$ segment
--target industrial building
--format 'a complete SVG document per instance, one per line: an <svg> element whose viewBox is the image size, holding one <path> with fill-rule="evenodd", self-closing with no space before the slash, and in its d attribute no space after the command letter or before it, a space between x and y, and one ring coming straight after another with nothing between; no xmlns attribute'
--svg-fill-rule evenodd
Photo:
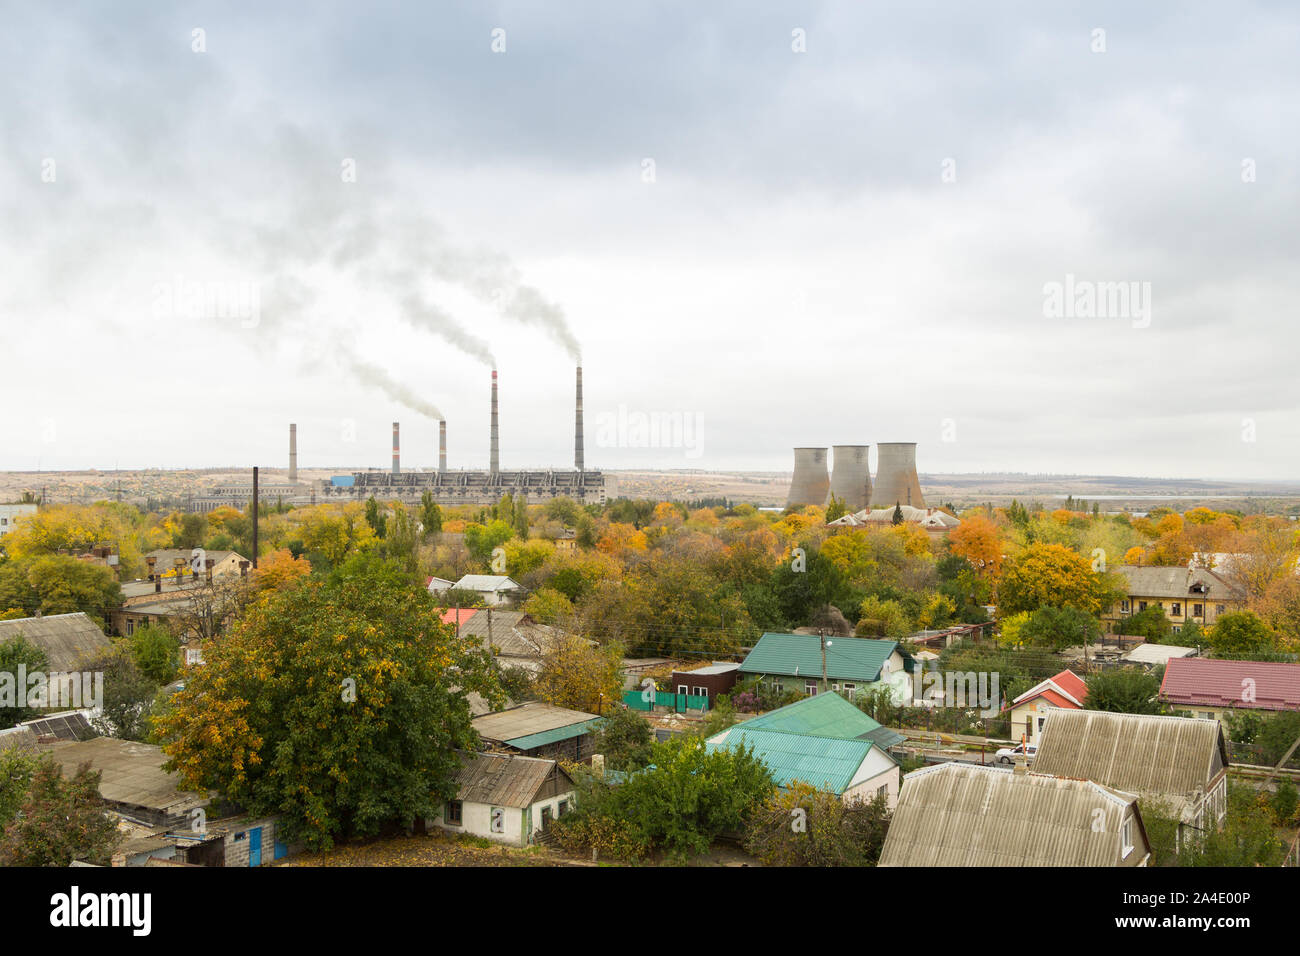
<svg viewBox="0 0 1300 956"><path fill-rule="evenodd" d="M916 443L878 443L877 448L877 466L874 481L869 469L868 458L869 445L834 445L833 472L828 471L826 447L798 447L794 449L795 460L787 506L807 505L826 506L832 495L843 501L850 513L899 505L922 509L926 508L916 468Z"/></svg>
<svg viewBox="0 0 1300 956"><path fill-rule="evenodd" d="M441 504L493 504L506 494L527 496L530 501L543 501L559 497L570 497L583 504L602 504L616 494L612 477L585 468L582 381L581 366L576 373L575 431L574 470L500 470L498 404L498 373L493 369L491 383L490 441L489 466L487 470L448 470L446 462L446 421L440 423L439 465L437 470L403 472L400 463L400 436L398 422L393 425L392 464L390 470L373 470L337 477L319 490L323 500L377 498L419 503L427 490Z"/></svg>

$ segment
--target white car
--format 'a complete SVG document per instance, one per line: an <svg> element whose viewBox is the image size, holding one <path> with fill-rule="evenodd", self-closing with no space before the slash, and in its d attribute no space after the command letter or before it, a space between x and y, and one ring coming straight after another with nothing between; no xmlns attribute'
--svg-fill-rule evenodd
<svg viewBox="0 0 1300 956"><path fill-rule="evenodd" d="M996 762L1008 765L1014 764L1017 757L1022 754L1026 754L1027 762L1031 762L1036 755L1037 744L1032 743L1006 748L1002 748L997 751L995 757Z"/></svg>

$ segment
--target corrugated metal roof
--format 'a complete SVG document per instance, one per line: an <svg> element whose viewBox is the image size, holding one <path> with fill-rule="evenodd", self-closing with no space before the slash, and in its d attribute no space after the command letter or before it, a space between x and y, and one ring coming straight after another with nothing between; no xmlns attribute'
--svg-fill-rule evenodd
<svg viewBox="0 0 1300 956"><path fill-rule="evenodd" d="M1205 569L1179 566L1146 566L1124 565L1116 569L1127 579L1127 594L1133 598L1147 597L1188 600L1239 600L1243 595L1227 581L1213 572ZM1194 585L1204 587L1204 592L1190 590Z"/></svg>
<svg viewBox="0 0 1300 956"><path fill-rule="evenodd" d="M874 745L870 740L849 740L748 728L748 723L735 726L709 739L705 744L711 752L721 748L751 747L771 771L776 784L783 787L799 781L836 794L842 794Z"/></svg>
<svg viewBox="0 0 1300 956"><path fill-rule="evenodd" d="M1216 660L1201 658L1174 658L1167 662L1160 693L1161 698L1175 704L1274 710L1300 710L1300 663Z"/></svg>
<svg viewBox="0 0 1300 956"><path fill-rule="evenodd" d="M463 763L456 776L457 798L462 801L514 808L525 808L533 803L540 788L552 772L560 773L572 786L572 782L557 765L555 761L521 756L484 753L476 754L461 753Z"/></svg>
<svg viewBox="0 0 1300 956"><path fill-rule="evenodd" d="M768 632L762 636L740 667L741 673L772 674L820 679L822 673L821 640L818 636ZM856 638L830 637L826 655L826 671L829 679L871 682L879 680L882 667L899 645L894 641Z"/></svg>
<svg viewBox="0 0 1300 956"><path fill-rule="evenodd" d="M1133 796L1088 781L954 762L921 769L906 775L882 851L879 866L1109 866L1139 862L1150 851ZM1131 812L1137 825L1133 827L1134 848L1128 857L1121 857L1122 825Z"/></svg>
<svg viewBox="0 0 1300 956"><path fill-rule="evenodd" d="M583 723L571 725L511 739L502 741L509 746L521 750L528 750L580 736L590 731L598 724L602 722L602 718L597 717Z"/></svg>
<svg viewBox="0 0 1300 956"><path fill-rule="evenodd" d="M82 763L89 762L93 769L102 772L99 791L104 800L173 813L184 812L195 807L206 806L209 801L206 795L177 789L175 776L163 769L166 757L158 746L105 737L79 742L58 742L49 746L49 751L67 776L75 774Z"/></svg>
<svg viewBox="0 0 1300 956"><path fill-rule="evenodd" d="M495 575L466 574L454 584L456 589L486 592L493 592L501 590L518 589L520 585L507 576Z"/></svg>
<svg viewBox="0 0 1300 956"><path fill-rule="evenodd" d="M743 722L742 726L747 730L764 730L845 739L867 739L867 735L882 729L882 725L836 693L825 693L809 697ZM905 738L895 734L900 741Z"/></svg>
<svg viewBox="0 0 1300 956"><path fill-rule="evenodd" d="M0 621L0 642L11 640L21 634L31 643L41 648L46 654L50 671L72 671L109 645L110 641L98 625L82 612Z"/></svg>
<svg viewBox="0 0 1300 956"><path fill-rule="evenodd" d="M1222 730L1217 721L1176 717L1123 714L1112 712L1052 710L1041 732L1034 767L1037 772L1090 780L1131 793L1165 795L1184 799L1199 789L1204 792L1228 761Z"/></svg>

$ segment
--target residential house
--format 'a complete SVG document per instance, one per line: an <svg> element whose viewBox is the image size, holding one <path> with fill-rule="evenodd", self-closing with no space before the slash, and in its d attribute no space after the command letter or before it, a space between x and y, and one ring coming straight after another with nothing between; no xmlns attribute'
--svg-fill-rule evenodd
<svg viewBox="0 0 1300 956"><path fill-rule="evenodd" d="M493 653L501 667L523 669L534 675L541 671L544 656L556 646L561 637L552 627L539 624L525 612L489 608L475 610L460 626L461 637L474 637L481 641L484 647ZM594 641L586 642L595 645Z"/></svg>
<svg viewBox="0 0 1300 956"><path fill-rule="evenodd" d="M1197 658L1176 658L1168 661L1159 694L1160 699L1172 707L1190 711L1198 718L1222 721L1227 713L1233 710L1280 711L1300 711L1300 663L1262 662Z"/></svg>
<svg viewBox="0 0 1300 956"><path fill-rule="evenodd" d="M959 519L938 508L920 508L900 503L897 508L901 513L903 522L915 524L933 535L945 535L961 523ZM875 509L865 509L845 515L827 523L827 527L857 527L890 525L894 522L896 507L882 507Z"/></svg>
<svg viewBox="0 0 1300 956"><path fill-rule="evenodd" d="M49 672L73 672L110 646L110 641L101 628L82 611L63 614L14 619L0 622L0 643L22 636L46 653Z"/></svg>
<svg viewBox="0 0 1300 956"><path fill-rule="evenodd" d="M512 752L532 757L588 761L593 751L591 732L601 718L596 715L567 709L540 702L528 702L511 708L474 718L473 726L488 747L499 752Z"/></svg>
<svg viewBox="0 0 1300 956"><path fill-rule="evenodd" d="M729 693L735 685L739 677L740 664L735 662L716 662L689 670L673 670L671 678L671 686L676 694L707 698L709 709L714 707L717 696Z"/></svg>
<svg viewBox="0 0 1300 956"><path fill-rule="evenodd" d="M974 866L1141 867L1149 863L1151 848L1135 794L1082 779L952 761L907 773L879 860L881 867L970 867Z"/></svg>
<svg viewBox="0 0 1300 956"><path fill-rule="evenodd" d="M1066 669L1034 686L1013 700L1010 706L1011 737L1019 739L1023 735L1029 743L1036 744L1048 714L1055 709L1079 710L1083 708L1088 689L1084 680L1070 670Z"/></svg>
<svg viewBox="0 0 1300 956"><path fill-rule="evenodd" d="M462 754L463 763L456 777L457 798L444 805L440 814L425 821L426 828L436 827L450 831L467 833L498 842L521 847L530 844L548 827L551 820L566 814L573 805L575 794L574 782L555 760L494 753Z"/></svg>
<svg viewBox="0 0 1300 956"><path fill-rule="evenodd" d="M887 751L904 739L899 733L885 728L838 694L824 694L806 699L737 724L705 741L709 749L748 747L768 766L778 787L786 788L798 781L835 794L846 802L869 800L881 794L892 809L899 795L899 764Z"/></svg>
<svg viewBox="0 0 1300 956"><path fill-rule="evenodd" d="M822 690L823 678L822 640L819 636L769 632L762 635L739 669L741 677L757 676L777 691L796 691L811 696ZM850 700L862 691L885 685L893 675L913 670L914 662L896 641L855 638L826 638L825 659L826 689L844 693Z"/></svg>
<svg viewBox="0 0 1300 956"><path fill-rule="evenodd" d="M435 576L431 576L426 583L427 589L434 594L440 594L456 586L454 581Z"/></svg>
<svg viewBox="0 0 1300 956"><path fill-rule="evenodd" d="M1223 614L1243 609L1245 601L1245 593L1218 572L1203 567L1123 565L1115 569L1125 580L1125 597L1103 612L1102 619L1110 633L1123 634L1124 620L1150 607L1161 607L1176 632L1188 621L1195 621L1203 627L1210 627Z"/></svg>
<svg viewBox="0 0 1300 956"><path fill-rule="evenodd" d="M38 510L38 505L34 503L13 503L9 504L0 504L0 538L13 530L18 521L25 517L36 514Z"/></svg>
<svg viewBox="0 0 1300 956"><path fill-rule="evenodd" d="M143 556L150 573L150 581L156 574L168 579L194 576L197 570L200 576L208 575L212 578L229 577L239 575L247 568L247 560L233 550L173 549L156 549ZM195 568L195 560L202 561L202 566ZM195 555L193 551L202 551L201 555Z"/></svg>
<svg viewBox="0 0 1300 956"><path fill-rule="evenodd" d="M496 575L466 574L453 585L453 589L475 592L487 606L495 606L508 603L522 595L524 588L507 576Z"/></svg>
<svg viewBox="0 0 1300 956"><path fill-rule="evenodd" d="M1178 841L1200 831L1220 828L1226 819L1228 754L1222 729L1217 721L1169 716L1141 715L1085 710L1052 709L1041 732L1034 765L1037 772L1086 780L1141 796L1146 807L1148 799L1161 803L1179 822Z"/></svg>

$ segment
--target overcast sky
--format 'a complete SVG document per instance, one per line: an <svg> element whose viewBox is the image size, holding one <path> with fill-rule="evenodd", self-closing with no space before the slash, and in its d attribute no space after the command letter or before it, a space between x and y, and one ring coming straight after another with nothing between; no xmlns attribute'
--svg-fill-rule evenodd
<svg viewBox="0 0 1300 956"><path fill-rule="evenodd" d="M288 422L298 422L300 465L387 466L392 421L401 420L406 465L435 463L438 414L447 417L452 467L486 465L490 363L501 370L501 466L572 466L574 351L584 361L587 466L789 470L793 446L916 440L922 472L999 471L1275 479L1300 477L1298 386L1300 12L1285 3L1076 4L469 3L118 3L10 6L0 38L0 401L0 469L285 464ZM1099 283L1125 283L1119 315L1088 315L1087 297ZM658 435L638 427L653 420L680 427Z"/></svg>

